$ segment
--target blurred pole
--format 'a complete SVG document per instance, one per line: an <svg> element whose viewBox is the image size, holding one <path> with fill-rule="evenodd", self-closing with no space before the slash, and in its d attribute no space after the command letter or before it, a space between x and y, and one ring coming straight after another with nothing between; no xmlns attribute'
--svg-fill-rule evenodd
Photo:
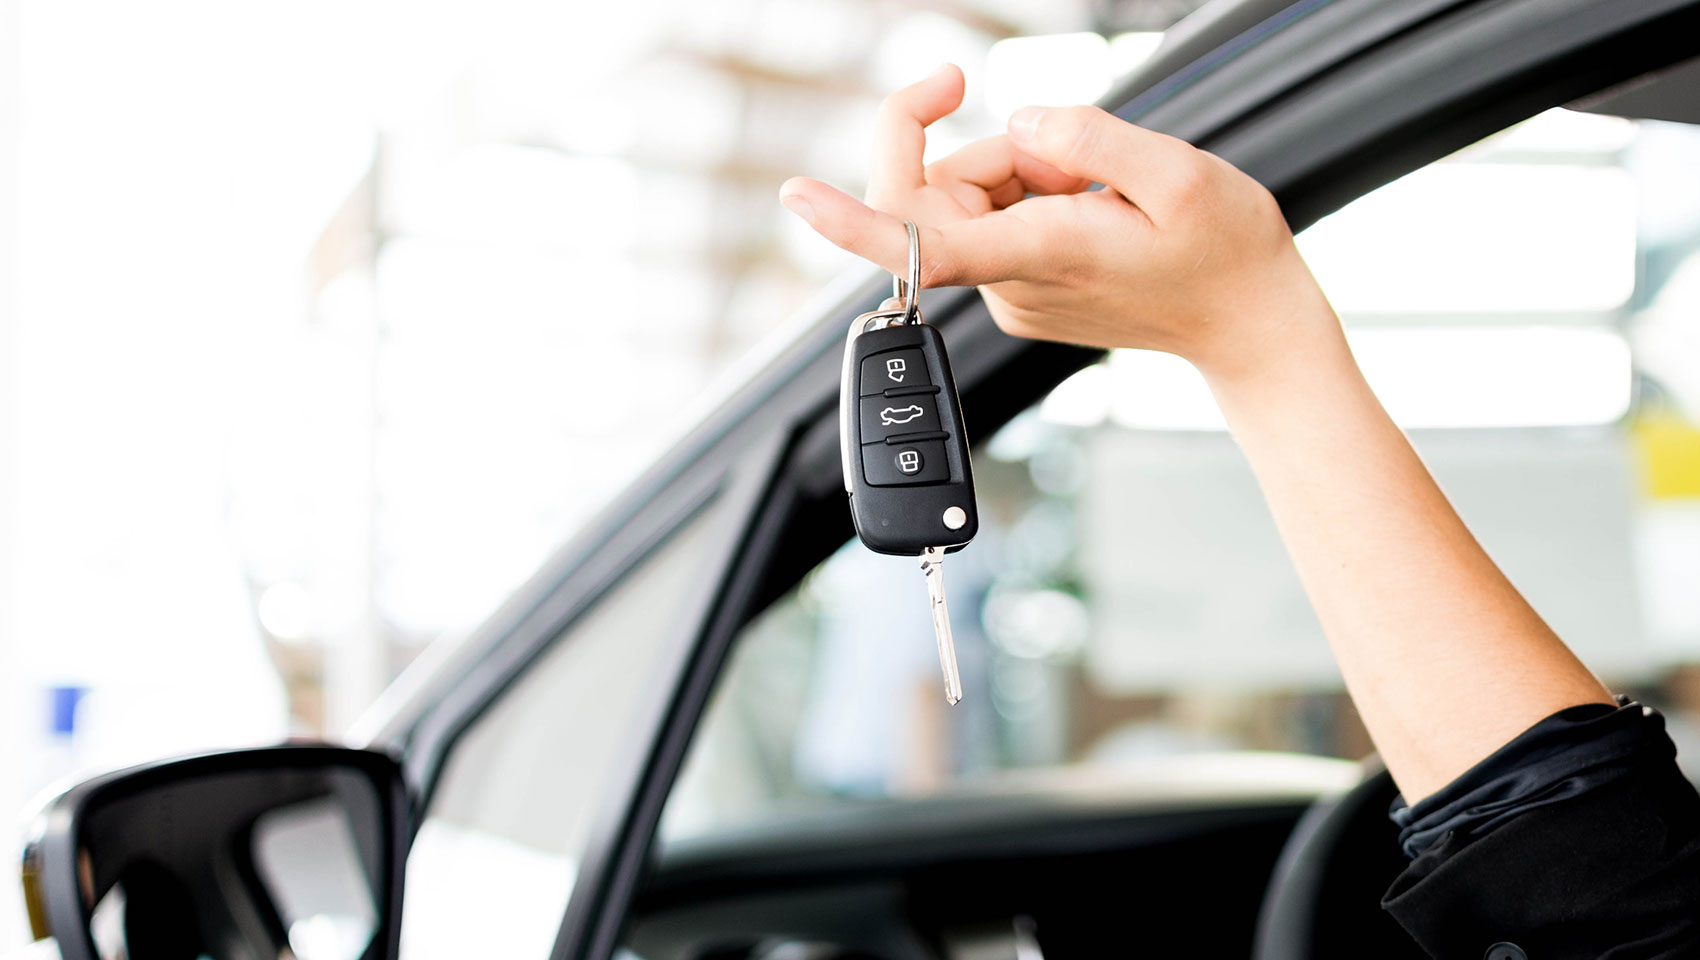
<svg viewBox="0 0 1700 960"><path fill-rule="evenodd" d="M16 0L0 0L0 832L0 861L9 866L17 862L17 839L24 796L22 778L36 766L25 756L24 731L39 728L39 718L30 716L29 706L36 703L24 682L16 613L16 586L18 526L17 447L19 442L17 389L16 282L18 258L19 171L17 162L20 121L18 73L20 69ZM0 898L0 955L7 952L27 938L19 899L9 888Z"/></svg>
<svg viewBox="0 0 1700 960"><path fill-rule="evenodd" d="M378 607L380 572L378 450L381 422L380 381L385 322L377 286L377 256L382 246L378 182L384 150L379 136L370 169L345 200L314 245L308 260L309 285L316 303L329 285L354 283L365 291L345 316L329 319L344 355L356 361L346 373L359 381L350 395L360 397L360 408L348 411L359 422L365 461L356 475L349 477L363 527L349 530L337 555L346 562L337 571L358 581L355 590L337 593L354 601L343 608L327 635L322 680L324 699L324 733L339 739L373 702L390 680L389 634Z"/></svg>
<svg viewBox="0 0 1700 960"><path fill-rule="evenodd" d="M361 330L349 332L360 341L351 356L362 357L365 375L360 389L364 407L357 415L361 418L366 461L360 475L350 479L360 487L355 491L365 523L361 529L348 531L349 563L347 569L359 576L358 608L334 635L327 637L324 680L326 733L340 739L381 693L388 680L387 638L378 608L378 567L380 560L377 539L378 512L377 449L379 430L378 368L382 334L381 309L377 303L375 274L373 270L372 309Z"/></svg>

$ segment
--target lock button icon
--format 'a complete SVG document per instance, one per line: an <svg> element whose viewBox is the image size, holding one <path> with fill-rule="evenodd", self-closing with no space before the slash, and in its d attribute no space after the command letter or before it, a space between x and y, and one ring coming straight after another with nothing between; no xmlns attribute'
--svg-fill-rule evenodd
<svg viewBox="0 0 1700 960"><path fill-rule="evenodd" d="M900 451L896 456L896 461L899 471L908 477L919 473L923 465L922 458L919 451L911 448Z"/></svg>

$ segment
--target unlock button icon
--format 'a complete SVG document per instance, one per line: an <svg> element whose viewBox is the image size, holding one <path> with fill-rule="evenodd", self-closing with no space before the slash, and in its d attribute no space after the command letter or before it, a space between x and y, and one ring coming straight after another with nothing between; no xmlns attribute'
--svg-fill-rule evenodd
<svg viewBox="0 0 1700 960"><path fill-rule="evenodd" d="M948 482L950 478L949 460L945 441L928 439L892 444L879 441L864 444L862 466L867 483L871 486L909 486L923 484Z"/></svg>

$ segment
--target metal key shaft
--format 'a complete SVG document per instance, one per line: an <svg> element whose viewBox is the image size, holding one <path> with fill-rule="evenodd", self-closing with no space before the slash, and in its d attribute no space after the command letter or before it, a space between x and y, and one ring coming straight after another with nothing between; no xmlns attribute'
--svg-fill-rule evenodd
<svg viewBox="0 0 1700 960"><path fill-rule="evenodd" d="M932 617L943 676L947 702L953 706L961 700L963 694L942 574L942 564L946 550L941 547L927 547L918 559L928 587Z"/></svg>

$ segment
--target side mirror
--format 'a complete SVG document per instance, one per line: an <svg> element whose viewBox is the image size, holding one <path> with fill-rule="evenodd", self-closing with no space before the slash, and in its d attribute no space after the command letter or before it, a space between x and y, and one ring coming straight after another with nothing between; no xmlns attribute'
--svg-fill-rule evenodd
<svg viewBox="0 0 1700 960"><path fill-rule="evenodd" d="M85 781L49 803L27 843L24 864L25 893L38 934L54 936L64 960L196 960L201 957L294 957L300 960L387 960L397 955L408 808L403 779L397 762L380 753L327 746L286 746L221 753L150 764Z"/></svg>

